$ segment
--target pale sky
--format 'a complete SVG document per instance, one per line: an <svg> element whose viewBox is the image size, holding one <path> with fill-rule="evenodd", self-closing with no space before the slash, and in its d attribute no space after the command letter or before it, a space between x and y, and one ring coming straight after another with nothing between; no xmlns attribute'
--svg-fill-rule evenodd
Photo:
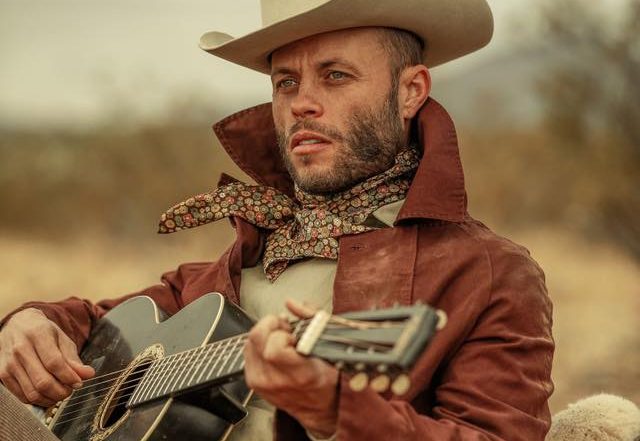
<svg viewBox="0 0 640 441"><path fill-rule="evenodd" d="M125 103L133 115L148 117L161 112L169 99L181 94L198 94L202 99L215 101L227 113L270 99L270 87L267 77L216 58L200 50L197 46L200 35L209 30L219 30L234 35L242 35L260 27L259 0L107 0L0 0L0 124L12 126L19 125L84 124L99 120L110 106ZM510 16L527 17L522 5L531 6L532 1L489 0L495 15L496 27L493 41L489 47L475 54L435 70L434 77L445 76L468 68L477 62L509 49L512 30Z"/></svg>

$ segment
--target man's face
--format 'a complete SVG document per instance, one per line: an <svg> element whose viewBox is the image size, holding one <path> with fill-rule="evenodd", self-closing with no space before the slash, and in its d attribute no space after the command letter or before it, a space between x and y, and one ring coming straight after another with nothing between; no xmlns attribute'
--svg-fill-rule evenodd
<svg viewBox="0 0 640 441"><path fill-rule="evenodd" d="M274 120L281 152L289 173L301 189L311 193L329 193L341 190L391 167L397 151L405 144L403 122L398 111L397 87L392 86L388 55L379 40L378 32L373 28L361 28L322 34L297 41L275 51L272 57L273 108Z"/></svg>

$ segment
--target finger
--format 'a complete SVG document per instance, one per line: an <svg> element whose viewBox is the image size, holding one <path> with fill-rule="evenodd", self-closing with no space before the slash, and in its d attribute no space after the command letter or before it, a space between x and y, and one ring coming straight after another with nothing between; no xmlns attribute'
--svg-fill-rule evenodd
<svg viewBox="0 0 640 441"><path fill-rule="evenodd" d="M52 375L45 363L31 346L27 345L19 354L18 357L30 381L30 383L40 395L55 402L66 398L72 390Z"/></svg>
<svg viewBox="0 0 640 441"><path fill-rule="evenodd" d="M286 304L287 308L296 316L300 318L311 318L318 310L314 308L307 304L303 304L296 301L292 299L287 299Z"/></svg>
<svg viewBox="0 0 640 441"><path fill-rule="evenodd" d="M69 365L81 379L85 380L95 376L95 372L94 368L83 363L78 354L76 345L62 330L58 330L58 341L60 349L67 362Z"/></svg>
<svg viewBox="0 0 640 441"><path fill-rule="evenodd" d="M42 338L33 338L32 341L34 345L36 353L45 369L55 378L57 383L61 383L68 386L81 383L81 378L69 365L65 357L60 349L56 331L52 331L51 335L48 332L46 338L43 334ZM26 368L30 367L24 362L23 363ZM31 372L27 369L30 376Z"/></svg>
<svg viewBox="0 0 640 441"><path fill-rule="evenodd" d="M258 353L262 353L267 339L270 333L278 329L281 329L282 323L280 319L272 315L268 315L259 321L250 331L248 335L248 339L255 348Z"/></svg>
<svg viewBox="0 0 640 441"><path fill-rule="evenodd" d="M247 339L243 350L244 362L245 362L244 371L245 382L249 388L254 389L258 386L259 387L264 376L267 375L267 368L263 363L262 359L256 351L254 345Z"/></svg>
<svg viewBox="0 0 640 441"><path fill-rule="evenodd" d="M293 324L297 324L297 317L296 317L289 312L283 311L278 314L278 318L281 324L280 329L284 330L288 332L291 332L293 328L292 327Z"/></svg>
<svg viewBox="0 0 640 441"><path fill-rule="evenodd" d="M293 346L295 339L291 334L281 330L277 330L270 334L267 340L262 354L262 358L269 363L282 366L289 366L299 364L301 360L301 356L296 352Z"/></svg>
<svg viewBox="0 0 640 441"><path fill-rule="evenodd" d="M27 403L41 405L39 406L48 407L54 404L55 402L39 393L34 386L26 372L20 363L15 363L10 368L10 372L16 380L24 395Z"/></svg>

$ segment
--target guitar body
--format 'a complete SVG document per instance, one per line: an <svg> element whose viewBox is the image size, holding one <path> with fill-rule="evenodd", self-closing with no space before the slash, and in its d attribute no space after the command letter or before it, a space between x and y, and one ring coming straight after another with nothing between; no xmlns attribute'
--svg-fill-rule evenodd
<svg viewBox="0 0 640 441"><path fill-rule="evenodd" d="M228 302L219 293L206 294L168 319L149 297L136 297L116 307L95 324L87 345L81 354L81 358L96 369L96 376L104 375L109 381L100 381L83 393L81 399L72 397L58 408L47 425L62 441L130 441L183 439L196 441L225 439L232 427L230 420L239 420L243 415L238 413L251 395L241 379L219 387L202 389L175 397L162 398L130 409L126 409L127 386L135 381L134 367L141 355L161 357L181 352L248 331L253 323L242 311Z"/></svg>

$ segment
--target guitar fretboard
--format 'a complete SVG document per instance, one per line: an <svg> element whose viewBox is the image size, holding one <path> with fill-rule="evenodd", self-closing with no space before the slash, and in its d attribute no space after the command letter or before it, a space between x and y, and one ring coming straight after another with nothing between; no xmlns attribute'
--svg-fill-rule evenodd
<svg viewBox="0 0 640 441"><path fill-rule="evenodd" d="M128 407L133 407L137 405L163 397L172 395L241 373L244 366L244 359L242 354L245 335L241 335L218 342L209 344L187 351L165 357L152 363L136 388L134 393L128 403Z"/></svg>
<svg viewBox="0 0 640 441"><path fill-rule="evenodd" d="M152 362L139 382L127 404L129 408L161 398L179 394L179 393L205 385L226 382L242 373L244 366L243 347L247 334L241 334L230 338L198 347L193 349L168 356ZM299 321L294 331L294 336L298 336L304 321Z"/></svg>

